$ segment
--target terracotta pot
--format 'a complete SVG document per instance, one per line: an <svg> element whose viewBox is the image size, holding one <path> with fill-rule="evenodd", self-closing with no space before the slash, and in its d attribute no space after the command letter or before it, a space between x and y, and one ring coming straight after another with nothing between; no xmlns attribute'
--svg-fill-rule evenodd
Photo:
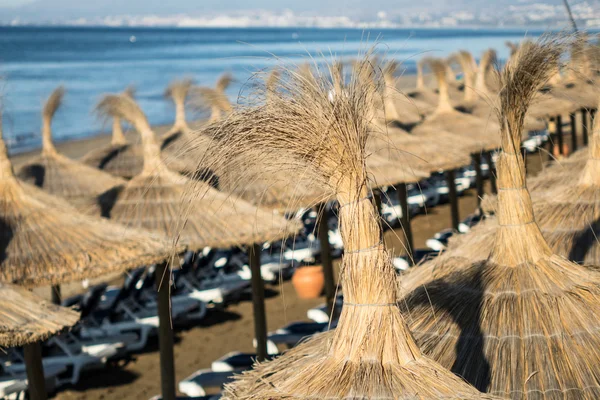
<svg viewBox="0 0 600 400"><path fill-rule="evenodd" d="M325 281L322 266L304 266L296 269L292 278L292 283L299 297L303 299L312 299L320 297L323 290Z"/></svg>

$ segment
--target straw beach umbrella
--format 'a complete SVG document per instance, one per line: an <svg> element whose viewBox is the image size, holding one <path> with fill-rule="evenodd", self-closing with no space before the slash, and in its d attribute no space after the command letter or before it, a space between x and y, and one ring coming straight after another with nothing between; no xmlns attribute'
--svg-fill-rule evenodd
<svg viewBox="0 0 600 400"><path fill-rule="evenodd" d="M446 77L446 69L443 60L430 60L429 64L438 81L439 93L439 99L436 111L432 114L426 117L425 121L413 128L410 133L417 135L435 132L446 132L457 136L457 140L464 138L469 139L464 149L474 155L474 160L478 176L478 181L482 181L480 164L481 164L481 153L488 153L488 162L492 165L489 152L499 147L500 143L499 139L491 133L498 129L497 123L488 119L482 119L475 116L458 111L451 105ZM450 198L452 209L452 229L458 229L459 218L456 196L452 191L454 187L454 171L446 171L446 177L450 191ZM482 184L477 186L483 188Z"/></svg>
<svg viewBox="0 0 600 400"><path fill-rule="evenodd" d="M465 87L465 96L457 107L480 118L497 122L497 117L496 112L499 102L498 93L491 90L489 82L491 78L497 78L493 67L496 59L496 53L492 48L482 54L478 71L473 70L474 60L471 54L465 51L461 51L456 55L462 66L469 81L474 89L468 91ZM545 130L546 124L543 120L533 118L527 115L524 122L523 138L526 139L529 131Z"/></svg>
<svg viewBox="0 0 600 400"><path fill-rule="evenodd" d="M200 136L201 142L196 142L194 147L189 145L198 134L193 132L187 123L185 109L187 99L193 88L193 80L189 79L176 80L171 83L165 92L165 97L169 98L175 106L176 114L175 121L172 128L160 138L160 145L162 157L171 169L191 177L198 176L202 176L202 171L198 162L203 158L204 151L210 144L210 140L205 136Z"/></svg>
<svg viewBox="0 0 600 400"><path fill-rule="evenodd" d="M600 97L596 85L593 80L594 77L592 71L591 63L586 50L587 45L584 41L585 37L583 36L577 39L571 49L571 57L569 63L569 69L566 79L557 80L551 87L550 94L558 99L570 102L574 104L575 108L570 110L569 115L571 134L571 151L577 150L577 131L576 112L581 111L582 131L584 145L587 145L587 114L596 109L598 101Z"/></svg>
<svg viewBox="0 0 600 400"><path fill-rule="evenodd" d="M121 119L117 117L113 119L112 139L110 144L91 150L82 157L80 161L90 166L104 171L112 175L128 179L136 175L141 171L143 164L143 160L140 146L133 143L128 142L122 131ZM134 89L130 86L123 93L132 98L134 97Z"/></svg>
<svg viewBox="0 0 600 400"><path fill-rule="evenodd" d="M144 167L140 174L124 184L108 191L101 196L98 202L104 216L128 226L158 232L168 237L180 236L182 241L191 249L200 249L206 247L228 247L246 243L259 243L278 239L287 233L293 233L294 224L232 196L214 189L207 183L190 179L170 170L160 156L160 148L153 132L144 114L134 101L123 96L107 95L102 99L97 108L102 115L117 115L133 124L141 137L144 150ZM205 195L190 204L185 204L185 194L191 187ZM176 224L181 213L176 212L186 210L188 219L182 231Z"/></svg>
<svg viewBox="0 0 600 400"><path fill-rule="evenodd" d="M8 158L5 145L0 134L0 223L2 230L0 241L0 282L16 284L27 287L57 285L69 282L103 276L117 272L122 272L140 265L162 262L171 255L172 247L160 238L97 218L88 217L80 214L62 199L52 196L34 186L18 181L15 176ZM38 371L35 378L43 378L40 352L30 347L28 366ZM30 387L36 387L37 399L45 399L44 380L33 380L30 375Z"/></svg>
<svg viewBox="0 0 600 400"><path fill-rule="evenodd" d="M425 171L430 173L449 170L453 170L471 164L471 156L464 149L464 141L459 143L453 135L442 132L416 136L396 127L380 127L376 123L367 145L367 150L386 160L393 161L397 164L411 166L417 170ZM412 262L411 256L414 249L408 204L406 183L396 183L400 203L402 208L401 225L403 229L406 241L407 251L409 255L409 262ZM477 185L479 193L480 185L482 190L482 183L478 180Z"/></svg>
<svg viewBox="0 0 600 400"><path fill-rule="evenodd" d="M431 113L435 108L430 104L407 96L399 92L397 89L395 74L398 64L394 61L390 61L382 68L385 83L383 97L383 107L385 121L396 122L404 126L410 127L421 122L422 116Z"/></svg>
<svg viewBox="0 0 600 400"><path fill-rule="evenodd" d="M558 254L572 261L585 265L600 265L600 245L597 238L600 233L598 222L600 218L600 183L598 179L597 166L600 155L600 121L595 121L589 149L589 157L584 164L558 171L553 174L544 173L541 177L537 177L536 181L541 181L532 192L532 197L534 201L534 213L543 235L552 249ZM497 203L492 200L488 208L497 209ZM491 220L488 224L490 230L496 229L496 225ZM552 177L552 185L542 183ZM554 167L555 170L561 167Z"/></svg>
<svg viewBox="0 0 600 400"><path fill-rule="evenodd" d="M405 90L405 92L410 98L420 102L429 104L434 107L438 102L438 93L435 92L435 90L430 88L425 85L424 78L424 68L429 65L433 58L426 57L417 61L416 65L417 67L417 72L416 87L414 88ZM444 73L446 71L444 68Z"/></svg>
<svg viewBox="0 0 600 400"><path fill-rule="evenodd" d="M99 198L99 204L104 216L130 227L142 228L175 238L185 244L189 250L196 251L205 247L222 248L241 245L250 245L250 265L252 272L253 299L255 310L255 331L259 345L256 351L260 360L266 357L266 329L263 285L260 270L260 244L285 237L299 230L298 224L260 209L231 195L217 191L205 182L192 180L168 169L160 154L160 148L144 114L133 100L124 96L109 95L104 97L97 107L99 113L108 116L118 116L133 124L141 137L144 154L144 164L142 172L122 186L114 189ZM162 393L163 399L172 399L175 395L175 384L173 350L173 333L170 326L168 286L160 289L164 296L159 295L160 339ZM198 199L187 199L191 191L202 194Z"/></svg>
<svg viewBox="0 0 600 400"><path fill-rule="evenodd" d="M430 65L438 81L439 93L439 99L436 111L431 115L427 117L423 123L415 127L411 132L417 134L422 130L430 131L434 129L451 133L465 137L477 142L481 151L486 151L493 150L499 147L500 141L493 133L498 129L497 123L479 118L456 110L451 106L448 90L448 84L446 78L445 62L438 60L431 60Z"/></svg>
<svg viewBox="0 0 600 400"><path fill-rule="evenodd" d="M232 106L225 92L233 80L233 78L230 73L225 73L218 79L214 88L206 87L198 87L194 88L195 99L193 101L194 105L199 108L209 108L210 112L209 123L218 121L226 114L232 111Z"/></svg>
<svg viewBox="0 0 600 400"><path fill-rule="evenodd" d="M39 343L56 334L75 325L79 318L79 314L75 311L49 303L34 295L27 289L12 285L0 283L0 333L0 347L5 348L23 346L24 352L24 357L27 368L29 398L36 400L46 398L44 371L40 364L35 361L41 359Z"/></svg>
<svg viewBox="0 0 600 400"><path fill-rule="evenodd" d="M600 293L599 276L552 253L535 221L530 197L525 182L523 160L519 150L520 133L527 108L538 87L549 78L553 68L559 61L564 45L561 39L548 38L534 44L522 45L506 66L502 74L501 108L500 112L502 149L498 165L499 198L498 227L489 258L479 262L470 262L464 258L446 259L446 270L452 267L452 272L431 281L402 299L399 304L407 308L405 315L414 334L423 351L480 389L500 396L514 398L597 398L600 393L600 379L595 371L600 363L600 339L596 315L600 310L597 298Z"/></svg>
<svg viewBox="0 0 600 400"><path fill-rule="evenodd" d="M340 227L346 250L342 261L343 277L344 307L336 330L317 335L272 361L256 365L254 370L245 373L226 386L224 399L307 399L370 398L374 399L423 398L478 398L483 397L462 381L423 356L413 341L395 305L394 272L388 254L383 250L379 218L369 198L369 185L365 163L365 146L370 130L365 108L373 99L372 85L365 86L353 77L345 90L346 95L329 98L332 83L320 75L315 76L316 86L306 88L292 71L280 80L278 94L269 108L253 107L234 112L223 124L223 128L213 139L219 143L218 162L251 165L256 162L264 169L284 166L289 156L303 160L308 174L334 191L340 204ZM268 148L271 156L264 154Z"/></svg>
<svg viewBox="0 0 600 400"><path fill-rule="evenodd" d="M110 188L123 182L122 180L78 161L69 158L58 153L53 144L51 126L52 118L60 106L65 90L60 86L50 95L43 108L43 124L42 133L43 145L41 154L24 164L17 172L19 179L37 186L51 194L63 198L80 210L85 212L90 200Z"/></svg>

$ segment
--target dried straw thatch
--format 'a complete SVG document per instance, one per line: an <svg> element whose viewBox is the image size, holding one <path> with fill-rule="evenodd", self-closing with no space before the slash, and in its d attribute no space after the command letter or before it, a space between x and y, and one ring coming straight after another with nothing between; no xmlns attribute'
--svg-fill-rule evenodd
<svg viewBox="0 0 600 400"><path fill-rule="evenodd" d="M141 171L143 164L143 160L140 146L128 142L122 131L121 119L117 117L113 119L112 139L110 144L92 150L83 156L80 161L94 168L100 169L112 175L128 179L134 176ZM122 93L134 99L134 89L130 86Z"/></svg>
<svg viewBox="0 0 600 400"><path fill-rule="evenodd" d="M113 124L111 145L115 148L126 144L127 142L123 132L120 118L113 118ZM135 97L135 91L136 93L135 87L130 85L124 90L123 94L133 98Z"/></svg>
<svg viewBox="0 0 600 400"><path fill-rule="evenodd" d="M506 41L505 44L509 49L510 51L510 56L513 56L517 51L519 47L518 43L514 43L510 41Z"/></svg>
<svg viewBox="0 0 600 400"><path fill-rule="evenodd" d="M510 398L597 398L600 394L600 377L595 372L600 364L600 336L597 316L600 311L600 281L597 275L552 253L534 220L530 196L525 184L525 176L519 142L525 112L539 85L550 77L552 67L557 65L564 47L563 40L546 38L535 44L521 47L508 63L502 75L503 89L501 93L502 151L498 164L499 201L498 226L489 259L472 263L464 258L446 258L443 267L447 273L417 289L400 301L399 305L408 307L405 315L414 334L425 352L482 390Z"/></svg>
<svg viewBox="0 0 600 400"><path fill-rule="evenodd" d="M496 58L496 54L493 49L489 49L482 55L478 72L473 69L474 60L471 54L467 52L460 52L458 56L465 71L471 68L471 73L464 73L469 76L475 88L473 91L468 91L465 87L465 96L463 100L460 104L460 108L480 118L487 120L489 119L496 120L496 110L499 104L498 92L492 91L490 81L498 81L498 77L494 65ZM529 131L545 130L546 124L543 120L533 118L527 115L524 122L523 138L527 140Z"/></svg>
<svg viewBox="0 0 600 400"><path fill-rule="evenodd" d="M169 170L161 158L159 146L144 114L133 100L124 96L108 95L98 104L98 110L102 115L118 116L132 123L141 136L144 153L144 166L142 172L124 185L114 188L99 197L99 205L103 215L127 226L145 229L179 239L191 249L196 250L207 246L214 247L226 247L235 245L259 243L278 239L293 233L299 229L297 225L271 213L257 208L244 201L213 189L209 184L201 181L194 181ZM195 201L187 199L187 193L192 190L203 195Z"/></svg>
<svg viewBox="0 0 600 400"><path fill-rule="evenodd" d="M477 102L479 99L478 95L475 90L477 71L477 65L471 53L465 50L461 50L451 57L451 59L455 59L461 67L464 77L463 90L459 99L460 104L468 105Z"/></svg>
<svg viewBox="0 0 600 400"><path fill-rule="evenodd" d="M161 262L167 259L173 251L173 246L164 240L146 233L131 229L97 218L88 217L80 214L63 200L48 194L33 186L18 181L13 173L4 142L0 139L0 226L2 230L0 241L0 281L27 286L55 285L124 271L136 267Z"/></svg>
<svg viewBox="0 0 600 400"><path fill-rule="evenodd" d="M210 140L206 137L193 132L188 125L186 119L185 105L188 97L194 89L192 79L175 80L170 84L165 93L166 97L171 99L175 106L176 112L175 122L172 128L162 136L160 145L162 157L171 169L191 177L197 177L203 175L204 172L199 165L199 161L203 158L205 150L211 145ZM224 78L221 87L225 88L228 84ZM195 145L189 146L193 140Z"/></svg>
<svg viewBox="0 0 600 400"><path fill-rule="evenodd" d="M369 138L367 149L371 152L388 160L395 161L401 165L410 166L419 170L432 172L456 169L471 164L471 159L470 153L464 149L470 146L465 146L464 142L458 142L456 136L442 132L433 132L416 136L396 127L376 128Z"/></svg>
<svg viewBox="0 0 600 400"><path fill-rule="evenodd" d="M0 282L0 348L16 347L45 340L51 336L71 327L79 320L79 313L75 311L49 303L34 295L27 289Z"/></svg>
<svg viewBox="0 0 600 400"><path fill-rule="evenodd" d="M600 157L600 121L596 120L588 151L589 157L586 162L581 165L564 169L553 167L553 173L546 172L537 177L535 189L531 194L534 201L534 213L543 235L552 249L558 254L578 263L586 265L600 265L600 245L598 238L600 231L599 223L600 217L600 186L598 164ZM496 211L497 203L494 198L487 202L486 208L490 211Z"/></svg>
<svg viewBox="0 0 600 400"><path fill-rule="evenodd" d="M560 82L552 86L550 94L557 98L574 104L576 108L596 109L600 96L595 83L589 79L590 72L577 72L580 66L584 61L580 62L577 56L573 55L571 60L575 59L575 65L571 66L570 71L574 71L566 82Z"/></svg>
<svg viewBox="0 0 600 400"><path fill-rule="evenodd" d="M419 136L412 135L393 124L386 125L387 111L382 115L376 111L383 105L384 110L389 102L387 96L394 95L389 89L395 85L388 74L395 69L395 62L389 62L383 67L382 72L385 85L380 96L376 96L373 103L369 108L375 111L370 117L372 121L372 132L366 147L374 155L368 159L367 167L373 172L373 180L380 182L389 182L389 184L406 183L417 181L425 177L422 172L431 172L448 169L453 169L470 163L470 153L464 149L469 148L474 151L479 149L475 143L471 141L457 143L456 136L442 132L433 132L423 133ZM375 71L376 66L371 64L370 73L363 71L357 74L365 85L372 85L377 90L374 80L376 76ZM388 169L392 173L382 177L376 172ZM361 66L358 62L354 64L359 70L369 68L369 65ZM343 82L337 83L334 78L334 86L343 87ZM395 171L401 174L394 176Z"/></svg>
<svg viewBox="0 0 600 400"><path fill-rule="evenodd" d="M384 186L389 186L402 183L415 183L427 178L431 175L428 171L420 169L420 167L415 165L406 165L393 159L377 154L371 154L367 159L367 169L369 174L372 187L376 188Z"/></svg>
<svg viewBox="0 0 600 400"><path fill-rule="evenodd" d="M121 123L121 118L113 118L113 128L112 139L110 144L90 151L82 157L80 161L90 166L107 172L112 175L128 179L140 173L144 164L141 146L134 143L129 143L122 132ZM130 85L122 94L134 98L134 91Z"/></svg>
<svg viewBox="0 0 600 400"><path fill-rule="evenodd" d="M188 79L176 80L171 82L165 91L164 97L171 100L175 106L176 113L175 117L175 121L171 129L163 135L168 138L172 134L189 130L189 127L186 120L186 115L185 108L186 100L194 84L192 79L186 78Z"/></svg>
<svg viewBox="0 0 600 400"><path fill-rule="evenodd" d="M395 74L398 64L394 61L390 61L383 66L383 75L385 83L383 97L383 108L382 108L384 120L389 121L397 122L404 126L412 126L418 123L422 120L422 116L432 112L435 109L429 104L407 96L401 93L397 89Z"/></svg>
<svg viewBox="0 0 600 400"><path fill-rule="evenodd" d="M457 111L451 106L448 90L448 85L446 79L446 70L445 63L440 60L431 60L430 65L438 80L439 93L439 101L437 109L435 113L427 117L424 122L419 125L412 130L413 133L418 134L423 131L431 132L432 130L439 131L443 131L471 139L476 142L480 150L492 150L498 148L500 144L498 137L494 134L499 128L496 122L490 119L485 120L474 116Z"/></svg>
<svg viewBox="0 0 600 400"><path fill-rule="evenodd" d="M211 112L209 122L215 122L221 120L224 116L232 111L232 106L225 92L227 88L233 80L233 78L230 74L226 73L219 78L214 88L204 87L199 87L194 89L194 96L193 103L196 108L209 108Z"/></svg>
<svg viewBox="0 0 600 400"><path fill-rule="evenodd" d="M412 89L405 90L406 95L411 99L421 102L420 104L428 104L434 107L438 104L438 95L434 89L425 86L424 79L424 71L425 67L429 66L433 58L426 57L417 61L417 74L416 87ZM430 109L426 112L428 115L431 111Z"/></svg>
<svg viewBox="0 0 600 400"><path fill-rule="evenodd" d="M332 197L331 191L323 185L315 185L312 181L301 174L297 174L297 168L290 160L288 168L275 171L265 171L248 179L246 171L233 168L223 168L212 171L217 177L219 190L231 194L259 207L284 213L292 213L302 208L310 208L318 204L329 201ZM270 93L274 94L277 89L277 84L280 77L280 71L276 68L269 72L264 80L266 93L265 104L269 106L271 98ZM342 75L342 63L335 65L334 86L337 93L341 93L343 89L340 85L343 80ZM212 131L221 129L220 124L213 124L205 129L204 135L211 137ZM299 72L305 75L309 80L312 73L309 66L305 65L299 67ZM335 77L339 77L336 83Z"/></svg>
<svg viewBox="0 0 600 400"><path fill-rule="evenodd" d="M43 126L42 133L43 145L41 154L24 164L17 172L19 179L34 185L55 196L63 198L81 211L87 212L88 201L108 189L123 182L122 180L78 161L70 159L58 153L53 144L51 126L52 118L60 106L65 90L60 86L51 95L46 102L43 109Z"/></svg>
<svg viewBox="0 0 600 400"><path fill-rule="evenodd" d="M456 377L421 355L395 306L394 272L388 253L383 249L380 224L377 212L370 201L365 147L370 131L369 111L365 108L373 102L373 85L368 85L354 75L346 87L344 96L328 97L333 84L321 74L313 75L311 84L300 74L292 69L282 77L268 107L258 106L237 110L224 122L221 130L215 132L214 139L219 145L215 162L232 163L237 167L246 166L249 173L270 168L285 168L290 157L303 163L308 174L334 191L340 204L340 227L346 251L342 262L342 281L345 304L336 330L321 334L298 346L273 361L257 365L254 370L244 373L225 389L224 399L332 399L349 398L372 399L427 398L480 398L480 394Z"/></svg>

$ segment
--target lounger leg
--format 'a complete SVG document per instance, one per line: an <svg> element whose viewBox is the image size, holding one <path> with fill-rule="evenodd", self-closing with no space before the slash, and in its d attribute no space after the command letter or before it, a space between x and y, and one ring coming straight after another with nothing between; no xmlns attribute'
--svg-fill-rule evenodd
<svg viewBox="0 0 600 400"><path fill-rule="evenodd" d="M155 273L155 277L158 288L158 306L159 328L159 338L162 400L175 400L176 396L174 359L174 343L170 309L170 274L167 263L163 263L156 268Z"/></svg>
<svg viewBox="0 0 600 400"><path fill-rule="evenodd" d="M405 243L407 255L409 265L414 265L414 243L410 219L410 213L408 201L408 194L407 187L405 183L398 184L398 196L402 211L401 222L402 228L404 232L405 239Z"/></svg>
<svg viewBox="0 0 600 400"><path fill-rule="evenodd" d="M257 361L264 361L267 357L267 337L266 316L264 300L264 283L261 274L260 246L256 244L250 246L248 254L251 273L252 298L254 319L255 335L257 343L256 349L257 353Z"/></svg>
<svg viewBox="0 0 600 400"><path fill-rule="evenodd" d="M32 400L47 400L47 395L42 361L41 348L40 342L24 345L24 358L28 383L29 398Z"/></svg>
<svg viewBox="0 0 600 400"><path fill-rule="evenodd" d="M318 227L318 232L317 232L320 244L321 261L325 280L325 293L328 313L331 317L334 305L336 286L335 282L331 252L331 248L329 240L329 230L328 225L329 215L329 211L326 203L321 203L317 209L317 215L319 216Z"/></svg>

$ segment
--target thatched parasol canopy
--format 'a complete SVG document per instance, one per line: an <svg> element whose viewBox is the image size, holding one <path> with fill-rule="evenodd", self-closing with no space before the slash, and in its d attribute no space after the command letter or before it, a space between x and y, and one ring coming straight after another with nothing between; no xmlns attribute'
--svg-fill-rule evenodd
<svg viewBox="0 0 600 400"><path fill-rule="evenodd" d="M173 127L161 137L160 142L161 153L162 157L169 168L191 177L203 174L199 162L203 157L206 150L211 144L209 138L191 130L186 120L186 115L185 111L186 101L190 93L194 90L192 79L184 79L172 81L165 93L165 97L169 98L175 105L176 113L176 117ZM195 146L190 146L193 141ZM227 86L223 85L223 90Z"/></svg>
<svg viewBox="0 0 600 400"><path fill-rule="evenodd" d="M555 167L552 174L546 172L536 179L536 189L532 194L536 218L545 239L556 253L580 264L596 266L600 264L600 244L598 240L600 233L600 186L598 164L600 157L600 121L596 120L588 151L589 157L583 165L566 167Z"/></svg>
<svg viewBox="0 0 600 400"><path fill-rule="evenodd" d="M52 138L51 124L52 118L60 106L65 90L60 86L51 94L43 108L43 125L42 132L43 146L41 154L24 164L17 172L19 179L39 187L50 194L65 199L81 211L85 212L91 199L110 188L123 182L122 180L107 173L91 167L81 162L69 158L58 153L53 145Z"/></svg>
<svg viewBox="0 0 600 400"><path fill-rule="evenodd" d="M364 108L373 102L373 86L354 76L346 87L344 96L329 97L332 86L330 80L321 73L314 75L315 85L305 85L295 71L286 71L268 108L257 106L236 110L223 124L223 129L213 137L220 148L218 163L233 163L237 166L258 163L262 169L285 167L289 157L301 160L308 175L335 191L340 207L340 224L345 250L342 263L342 282L345 304L336 330L317 335L272 361L256 365L254 370L244 373L225 388L224 399L343 399L458 398L465 399L485 397L458 378L423 356L414 342L395 305L394 271L388 253L383 249L379 217L370 199L365 147L370 130L369 110Z"/></svg>
<svg viewBox="0 0 600 400"><path fill-rule="evenodd" d="M478 94L476 93L475 86L477 71L477 64L471 53L466 50L459 50L458 52L451 55L447 60L446 64L448 65L452 62L458 63L463 73L463 81L462 90L450 90L449 94L454 106L455 104L471 104L478 101Z"/></svg>
<svg viewBox="0 0 600 400"><path fill-rule="evenodd" d="M289 168L276 171L267 171L263 174L254 176L250 180L247 176L247 171L222 170L215 172L218 176L218 189L266 210L272 210L282 213L291 213L303 208L309 208L321 203L325 203L332 199L333 195L329 189L321 185L317 185L298 172L297 168ZM210 134L210 129L204 133Z"/></svg>
<svg viewBox="0 0 600 400"><path fill-rule="evenodd" d="M397 127L382 127L376 126L369 138L367 149L374 154L387 160L394 161L402 165L409 166L424 171L433 172L456 169L471 164L471 155L466 149L464 141L458 142L456 136L442 132L432 132L419 135L413 135Z"/></svg>
<svg viewBox="0 0 600 400"><path fill-rule="evenodd" d="M503 88L501 92L502 150L498 163L499 202L498 225L489 258L475 263L463 258L445 258L443 267L447 271L445 275L429 282L402 299L399 304L406 309L405 316L423 351L482 390L508 398L552 398L557 397L597 398L600 394L600 379L595 371L600 364L600 336L597 316L600 311L600 277L552 252L533 218L533 210L529 193L526 187L523 160L519 150L519 139L525 112L539 85L549 78L553 67L558 64L564 46L560 39L547 39L521 46L508 63L502 75Z"/></svg>
<svg viewBox="0 0 600 400"><path fill-rule="evenodd" d="M372 154L367 157L367 170L370 177L371 185L375 188L385 186L389 186L402 183L415 183L420 181L429 177L430 173L414 165L405 165L401 162L396 161L384 156L376 154Z"/></svg>
<svg viewBox="0 0 600 400"><path fill-rule="evenodd" d="M435 108L430 104L408 96L398 91L396 78L394 77L398 64L394 61L389 61L383 67L383 75L385 83L383 97L383 106L381 110L385 121L390 121L397 122L404 126L411 126L421 122L422 116L433 112Z"/></svg>
<svg viewBox="0 0 600 400"><path fill-rule="evenodd" d="M494 134L499 128L496 122L490 119L482 119L456 110L451 106L448 90L448 85L446 79L446 72L445 63L440 60L431 60L430 65L438 80L439 92L439 100L437 109L435 113L427 117L424 122L414 128L411 132L419 135L419 132L443 131L464 137L476 142L480 150L492 150L498 148L500 144L498 137Z"/></svg>
<svg viewBox="0 0 600 400"><path fill-rule="evenodd" d="M79 313L75 311L49 303L31 293L28 289L0 282L0 347L4 348L22 346L26 344L42 341L76 324L79 319Z"/></svg>
<svg viewBox="0 0 600 400"><path fill-rule="evenodd" d="M222 191L233 195L259 207L284 213L291 213L303 208L309 208L328 201L334 196L328 188L322 185L317 185L309 178L297 172L302 162L295 163L290 159L287 167L276 170L265 170L255 174L248 174L246 168L231 168L231 165L226 164L219 168L218 164L211 168L218 181L218 189ZM276 93L280 72L276 67L268 73L264 80L265 104L268 108L271 95ZM334 78L333 83L337 94L342 92L343 79L341 62L332 68ZM220 132L222 128L219 123L214 123L203 128L203 135L210 137ZM308 85L313 79L311 69L305 64L299 68L298 73L303 76ZM199 140L194 140L190 146L196 146ZM235 120L230 123L235 125Z"/></svg>
<svg viewBox="0 0 600 400"><path fill-rule="evenodd" d="M572 103L576 108L582 108L593 109L597 107L599 98L597 87L593 80L594 76L591 63L590 55L587 50L589 46L587 42L587 38L585 34L579 34L571 47L571 54L567 70L566 77L562 78L558 72L552 84L549 93L557 99Z"/></svg>
<svg viewBox="0 0 600 400"><path fill-rule="evenodd" d="M0 281L31 287L35 286L56 285L69 282L102 276L112 273L121 272L139 266L161 262L167 259L176 249L161 238L100 219L84 216L63 200L48 194L33 186L18 181L13 173L4 142L0 139L0 224L3 235L0 239Z"/></svg>
<svg viewBox="0 0 600 400"><path fill-rule="evenodd" d="M475 90L468 91L465 88L465 96L459 104L460 108L482 119L497 121L496 116L496 111L499 105L498 92L491 89L490 80L499 81L494 66L496 62L496 53L492 48L482 54L478 71L473 70L474 59L470 53L463 51L459 52L457 56L465 71L470 71L466 73ZM524 124L523 138L527 140L529 131L545 130L547 124L541 119L533 118L526 114Z"/></svg>
<svg viewBox="0 0 600 400"><path fill-rule="evenodd" d="M197 250L207 246L212 247L227 247L236 245L260 243L278 239L294 233L298 230L297 224L265 211L231 195L217 191L205 182L192 180L168 169L160 155L160 148L144 114L133 100L124 96L109 95L104 97L97 107L101 114L121 117L133 124L141 136L144 153L144 166L142 172L125 184L114 188L99 197L99 206L104 216L130 227L143 228L169 237L178 238L192 250ZM198 198L190 199L191 192L197 194Z"/></svg>
<svg viewBox="0 0 600 400"><path fill-rule="evenodd" d="M121 119L117 117L113 119L112 138L110 144L91 150L80 159L80 161L94 168L100 169L115 176L128 179L136 175L141 171L143 164L143 159L140 146L133 143L128 142L122 130ZM130 86L123 93L134 99L134 89Z"/></svg>
<svg viewBox="0 0 600 400"><path fill-rule="evenodd" d="M424 80L424 71L425 67L430 65L432 58L426 57L417 61L416 65L417 67L417 73L416 88L408 89L404 91L409 98L418 101L422 104L424 103L434 107L438 104L439 96L433 88L426 87ZM427 115L432 111L427 108Z"/></svg>

